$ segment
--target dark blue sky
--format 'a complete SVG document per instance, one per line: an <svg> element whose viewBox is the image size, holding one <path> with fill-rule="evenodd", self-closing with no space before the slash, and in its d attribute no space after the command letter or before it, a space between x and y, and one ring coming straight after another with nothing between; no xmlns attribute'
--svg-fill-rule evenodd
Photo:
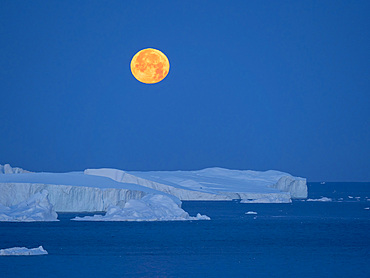
<svg viewBox="0 0 370 278"><path fill-rule="evenodd" d="M111 167L129 170L186 170L217 166L226 168L263 170L274 169L305 177L310 181L370 181L370 1L119 1L29 1L1 0L0 5L0 123L0 164L9 163L29 170L61 172L96 167ZM170 72L164 81L154 85L145 85L133 78L129 68L131 59L136 52L147 47L157 48L167 55L171 64Z"/></svg>

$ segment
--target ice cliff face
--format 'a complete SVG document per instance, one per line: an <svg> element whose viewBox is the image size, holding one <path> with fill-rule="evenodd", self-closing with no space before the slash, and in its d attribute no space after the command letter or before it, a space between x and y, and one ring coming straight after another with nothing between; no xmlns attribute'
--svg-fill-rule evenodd
<svg viewBox="0 0 370 278"><path fill-rule="evenodd" d="M151 188L176 196L181 200L223 200L242 199L257 202L269 202L286 203L291 202L291 198L307 198L307 187L305 179L294 177L286 173L275 171L258 172L254 171L231 170L219 168L209 168L204 170L194 171L163 171L141 172L129 172L113 169L88 169L83 172L87 175L95 175L107 177L119 182L132 183Z"/></svg>
<svg viewBox="0 0 370 278"><path fill-rule="evenodd" d="M7 206L0 205L0 221L13 222L22 222L45 221L58 221L56 216L58 216L48 198L48 192L45 190L37 193L16 205L7 207Z"/></svg>
<svg viewBox="0 0 370 278"><path fill-rule="evenodd" d="M280 178L277 182L271 185L272 188L276 188L282 191L288 192L290 193L292 198L295 199L307 198L308 194L306 179L294 177L290 176L284 176Z"/></svg>
<svg viewBox="0 0 370 278"><path fill-rule="evenodd" d="M14 174L25 173L29 173L29 171L27 171L21 168L17 167L12 167L8 164L2 165L0 163L0 174Z"/></svg>
<svg viewBox="0 0 370 278"><path fill-rule="evenodd" d="M108 178L104 177L86 175L77 172L75 173L27 173L15 175L0 175L0 203L4 206L12 206L26 200L35 194L46 190L49 194L48 198L57 212L83 212L106 211L108 207L113 206L123 207L128 200L135 199L140 199L148 194L157 194L166 195L165 193L135 184L119 183ZM171 195L169 196L177 205L181 205L180 200Z"/></svg>
<svg viewBox="0 0 370 278"><path fill-rule="evenodd" d="M140 199L148 193L142 191L123 189L110 188L106 189L80 186L62 185L31 183L1 183L0 188L2 193L0 196L0 203L8 207L23 201L44 190L49 191L49 198L56 211L63 212L83 212L106 211L109 206L123 206L127 200L134 199Z"/></svg>

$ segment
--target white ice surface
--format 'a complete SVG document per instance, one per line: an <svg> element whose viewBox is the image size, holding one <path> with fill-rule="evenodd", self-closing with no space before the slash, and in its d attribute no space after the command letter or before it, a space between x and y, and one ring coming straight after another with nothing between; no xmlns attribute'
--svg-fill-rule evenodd
<svg viewBox="0 0 370 278"><path fill-rule="evenodd" d="M204 170L194 171L161 171L139 172L126 172L121 170L111 169L88 169L83 172L87 175L94 175L108 177L119 182L134 183L168 193L177 197L181 200L224 200L241 199L260 200L263 202L291 202L290 198L307 198L307 187L305 179L294 177L286 173L276 171L272 171L261 172L245 170L231 170L220 168L209 168Z"/></svg>
<svg viewBox="0 0 370 278"><path fill-rule="evenodd" d="M326 202L330 202L333 200L331 198L325 197L321 197L323 198L315 199L308 199L305 201L313 201Z"/></svg>
<svg viewBox="0 0 370 278"><path fill-rule="evenodd" d="M37 247L39 248L35 248L29 249L25 247L16 247L4 249L0 249L0 256L12 256L31 255L45 255L49 253L41 246Z"/></svg>
<svg viewBox="0 0 370 278"><path fill-rule="evenodd" d="M173 221L196 220L210 220L209 216L201 215L198 213L196 217L191 217L187 212L182 209L170 198L164 195L152 194L144 196L141 200L130 200L121 208L115 206L109 207L105 215L99 215L80 217L73 218L72 220L79 221Z"/></svg>
<svg viewBox="0 0 370 278"><path fill-rule="evenodd" d="M4 206L12 206L26 200L35 194L46 189L49 193L49 199L56 211L63 212L83 212L106 211L109 206L117 206L122 207L129 199L139 199L148 194L167 194L156 190L135 184L117 182L109 178L97 176L85 175L81 172L75 172L71 173L27 173L16 175L0 175L0 203ZM177 204L180 205L180 200L174 196L167 195Z"/></svg>
<svg viewBox="0 0 370 278"><path fill-rule="evenodd" d="M251 215L255 215L258 213L253 211L249 211L244 214Z"/></svg>
<svg viewBox="0 0 370 278"><path fill-rule="evenodd" d="M43 191L35 194L25 201L13 206L7 207L0 204L0 221L5 222L23 222L46 221L58 221L58 216L48 198L48 192L44 189Z"/></svg>

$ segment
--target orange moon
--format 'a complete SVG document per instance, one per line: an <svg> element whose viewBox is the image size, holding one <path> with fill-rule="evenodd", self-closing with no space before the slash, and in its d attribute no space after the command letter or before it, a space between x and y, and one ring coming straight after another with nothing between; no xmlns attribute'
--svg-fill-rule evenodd
<svg viewBox="0 0 370 278"><path fill-rule="evenodd" d="M168 58L160 51L156 49L151 48L147 48L142 50L135 54L131 61L131 71L134 77L139 81L143 83L150 84L158 83L166 77L169 72L170 67Z"/></svg>

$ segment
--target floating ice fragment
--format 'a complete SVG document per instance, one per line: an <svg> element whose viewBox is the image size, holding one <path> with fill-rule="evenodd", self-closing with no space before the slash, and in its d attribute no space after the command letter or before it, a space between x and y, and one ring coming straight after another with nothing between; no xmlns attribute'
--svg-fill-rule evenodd
<svg viewBox="0 0 370 278"><path fill-rule="evenodd" d="M368 210L370 209L370 207L367 207L363 209Z"/></svg>
<svg viewBox="0 0 370 278"><path fill-rule="evenodd" d="M31 255L45 255L49 253L41 246L37 247L39 248L35 248L29 249L25 247L16 247L5 249L1 249L0 252L0 256L12 256Z"/></svg>
<svg viewBox="0 0 370 278"><path fill-rule="evenodd" d="M316 199L307 199L308 202L313 201L326 202L330 202L333 200L331 198L323 197L322 198Z"/></svg>
<svg viewBox="0 0 370 278"><path fill-rule="evenodd" d="M254 211L249 211L244 214L251 215L255 215L258 213Z"/></svg>
<svg viewBox="0 0 370 278"><path fill-rule="evenodd" d="M348 196L348 198L353 199L355 197L351 196Z"/></svg>
<svg viewBox="0 0 370 278"><path fill-rule="evenodd" d="M290 203L292 202L290 198L289 194L278 194L280 195L272 194L261 196L259 196L256 194L255 198L242 199L240 202L241 203Z"/></svg>

